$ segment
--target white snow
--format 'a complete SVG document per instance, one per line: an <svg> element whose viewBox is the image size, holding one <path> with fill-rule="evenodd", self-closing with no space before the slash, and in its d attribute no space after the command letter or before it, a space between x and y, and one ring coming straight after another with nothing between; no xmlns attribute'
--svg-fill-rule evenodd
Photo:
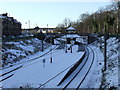
<svg viewBox="0 0 120 90"><path fill-rule="evenodd" d="M18 70L15 71L13 76L10 78L4 81L2 84L4 88L17 88L21 86L30 88L31 87L38 87L43 84L42 88L57 88L57 85L61 80L64 76L75 63L76 62L81 58L84 53L85 52L77 52L78 46L75 45L71 48L73 48L73 53L70 53L70 50L68 50L68 54L67 52L66 54L64 49L60 49L52 51L52 53L47 54L44 56L40 58L38 57L43 54L50 50L50 48L47 49L43 52L39 52L35 54L21 60L20 62L24 61L27 63L21 64L18 65L24 65L23 67ZM109 88L112 87L118 87L118 55L118 49L119 49L118 45L120 44L116 38L109 38L107 41L107 71L103 71L104 63L103 51L104 47L103 40L104 40L102 36L99 40L89 45L94 49L95 55L95 60L92 67L84 82L82 83L81 88L100 88L100 86ZM25 50L29 50L26 48L30 48L30 50L35 49L29 46L24 47L24 45L20 45L20 47L24 48ZM11 50L10 52L14 54L17 52L20 53L20 51ZM106 74L105 81L103 81L103 73L105 73ZM3 72L7 72L7 71L11 70L9 67L8 69L4 69ZM53 60L51 64L50 61L51 55ZM88 68L86 66L83 70L83 71ZM60 38L58 38L58 40L63 40ZM69 44L66 46L68 47L71 45ZM17 65L13 67L12 68L18 67L17 66ZM53 78L53 77L57 75L58 75L57 77ZM31 41L28 41L28 43L31 43ZM60 42L56 41L54 42L58 43ZM19 45L20 41L18 44L17 42L15 43ZM46 85L45 83L48 81L49 81ZM72 87L72 85L74 86L75 83L70 86ZM35 59L36 60L31 60L31 59ZM88 63L85 65L88 66ZM48 80L53 79L51 81ZM60 72L64 71L63 73ZM61 73L60 75L57 74ZM80 41L80 39L77 40ZM45 61L42 60L46 59L45 60ZM54 47L56 46L51 46ZM31 61L29 62L26 61ZM14 58L13 56L12 58ZM103 86L102 84L103 82ZM44 83L45 85L43 85ZM79 80L78 81L79 83Z"/></svg>
<svg viewBox="0 0 120 90"><path fill-rule="evenodd" d="M60 42L56 39L54 39L54 44L60 44Z"/></svg>
<svg viewBox="0 0 120 90"><path fill-rule="evenodd" d="M67 34L67 35L60 37L63 38L80 38L82 37L76 34Z"/></svg>
<svg viewBox="0 0 120 90"><path fill-rule="evenodd" d="M107 59L108 57L107 66L107 71L105 72L106 74L106 84L108 88L113 87L118 87L119 82L118 81L119 76L118 71L118 69L119 67L120 68L119 66L118 68L118 53L120 52L118 51L120 42L118 42L118 39L114 38L109 38L107 41L107 57L108 55Z"/></svg>
<svg viewBox="0 0 120 90"><path fill-rule="evenodd" d="M2 58L4 62L3 66L4 64L4 68L5 67L12 64L13 63L17 62L21 59L27 57L28 55L32 55L37 52L41 51L42 47L41 40L40 40L36 38L27 40L12 42L13 41L9 42L4 42L3 45L2 52L3 50L2 54L3 58ZM47 48L51 45L45 42L43 42L44 44L44 49L45 49Z"/></svg>
<svg viewBox="0 0 120 90"><path fill-rule="evenodd" d="M57 39L55 40L66 41L66 39L60 38L55 38Z"/></svg>
<svg viewBox="0 0 120 90"><path fill-rule="evenodd" d="M83 59L82 63L79 66L73 73L70 75L69 78L66 79L64 83L62 83L62 85L60 85L60 88L61 86L64 87L64 85L67 85L65 83L69 81L69 79L70 79L75 76L73 75L80 70L80 72L78 74L77 77L74 78L74 80L69 85L67 88L77 88L77 87L81 81L83 80L84 77L86 74L92 62L92 59L93 59L93 53L90 53L88 57L88 60L86 61L86 59ZM89 52L91 52L91 49L89 48ZM82 68L83 65L85 66ZM81 69L81 70L80 69ZM86 80L85 81L86 81Z"/></svg>
<svg viewBox="0 0 120 90"><path fill-rule="evenodd" d="M101 84L102 74L102 69L104 65L103 56L99 48L92 45L91 46L95 53L95 59L91 69L90 69L89 73L85 79L81 86L81 88L99 88Z"/></svg>
<svg viewBox="0 0 120 90"><path fill-rule="evenodd" d="M24 65L21 69L17 70L12 77L8 79L3 82L3 87L7 88L7 87L9 88L14 87L18 87L22 85L23 86L27 84L28 84L32 85L32 83L34 87L38 87L40 83L41 84L43 84L44 83L56 75L64 70L68 67L74 64L81 58L84 53L85 52L76 52L78 48L76 48L76 46L73 47L74 49L73 53L67 52L69 53L65 53L64 50L56 50L52 51L53 61L53 63L50 63L50 60L51 54L48 54L41 58L39 58L29 63ZM64 72L64 74L61 74L62 76L61 75L58 81L64 76L66 72L68 71ZM45 59L45 63L43 63L43 59Z"/></svg>
<svg viewBox="0 0 120 90"><path fill-rule="evenodd" d="M104 47L104 43L103 39L104 40L102 36L99 40L102 40L98 42L99 41L97 41L93 43L92 42L92 47L95 48L96 48L95 51L97 56L96 57L96 61L92 67L94 67L91 70L90 74L89 72L89 77L86 78L86 82L83 83L82 88L86 87L87 88L100 88L100 86L103 88L108 88L113 87L118 88L118 77L119 79L118 70L118 46L119 44L118 39L114 38L109 38L107 41L107 70L105 71L103 71L104 67L104 55L103 57L104 52L103 51ZM103 72L106 76L107 77L103 77Z"/></svg>
<svg viewBox="0 0 120 90"><path fill-rule="evenodd" d="M0 18L6 18L6 16L1 16L0 14Z"/></svg>
<svg viewBox="0 0 120 90"><path fill-rule="evenodd" d="M72 27L68 27L70 28L67 28L67 30L74 30L76 29Z"/></svg>

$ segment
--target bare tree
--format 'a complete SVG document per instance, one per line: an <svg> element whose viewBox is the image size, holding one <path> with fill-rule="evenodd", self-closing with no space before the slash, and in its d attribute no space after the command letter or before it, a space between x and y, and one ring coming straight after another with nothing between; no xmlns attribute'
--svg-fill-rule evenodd
<svg viewBox="0 0 120 90"><path fill-rule="evenodd" d="M64 26L66 27L70 26L71 22L70 18L65 18L63 21Z"/></svg>

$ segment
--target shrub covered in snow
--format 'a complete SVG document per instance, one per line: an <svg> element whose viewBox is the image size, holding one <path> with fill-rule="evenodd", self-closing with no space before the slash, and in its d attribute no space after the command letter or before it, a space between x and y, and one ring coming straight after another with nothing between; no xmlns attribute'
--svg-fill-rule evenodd
<svg viewBox="0 0 120 90"><path fill-rule="evenodd" d="M3 42L2 49L2 58L3 66L9 64L10 63L14 63L22 59L23 58L24 58L29 55L31 55L41 50L42 50L42 45L41 40L40 40L36 38L32 39L20 41L12 42ZM46 48L51 44L49 44L45 42L44 43L44 48Z"/></svg>

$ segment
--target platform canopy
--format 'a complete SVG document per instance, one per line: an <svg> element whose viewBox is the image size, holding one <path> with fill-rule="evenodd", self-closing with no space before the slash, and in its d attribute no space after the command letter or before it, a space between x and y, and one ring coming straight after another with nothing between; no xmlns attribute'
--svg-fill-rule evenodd
<svg viewBox="0 0 120 90"><path fill-rule="evenodd" d="M76 34L68 34L61 37L62 38L67 38L65 37L70 38L78 38L82 37Z"/></svg>

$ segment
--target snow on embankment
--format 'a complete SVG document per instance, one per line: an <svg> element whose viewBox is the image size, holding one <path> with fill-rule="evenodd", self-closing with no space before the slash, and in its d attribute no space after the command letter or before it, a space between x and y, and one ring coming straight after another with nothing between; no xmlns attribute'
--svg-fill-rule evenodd
<svg viewBox="0 0 120 90"><path fill-rule="evenodd" d="M102 81L101 80L102 85L101 83L101 88L112 88L110 89L116 88L117 90L119 82L118 81L119 78L118 69L119 67L120 68L119 66L118 68L118 57L119 55L118 56L120 46L119 48L119 46L120 42L118 42L118 38L114 37L110 37L107 41L107 66L106 71L103 72ZM101 48L103 55L104 53L104 40L102 37L101 41L102 39L102 43L98 43L101 45L99 45ZM104 62L104 57L103 60Z"/></svg>
<svg viewBox="0 0 120 90"><path fill-rule="evenodd" d="M106 87L108 88L112 87L113 89L113 87L116 88L118 87L118 77L119 79L118 73L118 69L119 67L120 68L119 66L118 68L118 56L119 51L118 50L120 47L119 46L120 42L117 41L119 40L115 38L111 38L107 40L107 64L106 79Z"/></svg>
<svg viewBox="0 0 120 90"><path fill-rule="evenodd" d="M36 38L32 39L26 40L24 40L13 42L3 42L2 49L2 58L3 66L14 63L24 58L29 55L31 55L41 50L42 48L41 40L40 40ZM46 44L46 42L44 42L44 48L46 48L51 44Z"/></svg>
<svg viewBox="0 0 120 90"><path fill-rule="evenodd" d="M118 78L119 78L118 73L118 69L119 67L120 68L119 66L118 68L118 55L119 51L118 52L119 46L120 43L119 43L117 38L115 37L110 37L107 41L107 69L108 70L104 71L102 79L101 83L102 82L101 88L118 88ZM104 53L104 38L103 40L100 47L102 47L103 55ZM104 57L103 60L104 62Z"/></svg>
<svg viewBox="0 0 120 90"><path fill-rule="evenodd" d="M118 59L119 47L120 49L119 45L120 43L119 43L117 38L113 37L110 37L107 41L107 69L108 70L104 71L104 37L102 37L98 39L100 40L98 41L96 41L90 45L92 45L92 48L94 48L96 55L97 55L95 61L96 61L93 66L93 70L92 68L90 72L92 74L90 75L89 73L88 81L88 83L86 79L86 84L81 87L85 88L118 88L118 85L120 82L118 82L119 77L118 70L120 67L118 67Z"/></svg>

